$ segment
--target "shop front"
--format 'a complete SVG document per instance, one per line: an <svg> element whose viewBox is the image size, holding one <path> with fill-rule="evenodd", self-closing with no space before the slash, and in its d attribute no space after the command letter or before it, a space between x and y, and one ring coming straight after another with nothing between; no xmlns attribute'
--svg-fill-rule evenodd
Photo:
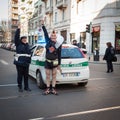
<svg viewBox="0 0 120 120"><path fill-rule="evenodd" d="M120 25L116 25L115 28L115 45L116 53L119 54L120 54Z"/></svg>
<svg viewBox="0 0 120 120"><path fill-rule="evenodd" d="M96 27L92 27L92 54L95 50L99 50L100 48L100 26L94 26Z"/></svg>

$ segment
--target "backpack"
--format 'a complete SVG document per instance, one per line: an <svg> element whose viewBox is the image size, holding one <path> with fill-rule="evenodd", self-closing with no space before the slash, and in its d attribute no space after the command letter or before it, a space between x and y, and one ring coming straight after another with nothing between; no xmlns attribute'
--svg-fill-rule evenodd
<svg viewBox="0 0 120 120"><path fill-rule="evenodd" d="M111 46L110 52L112 57L112 61L115 62L117 62L117 58L115 54L115 49L112 47Z"/></svg>
<svg viewBox="0 0 120 120"><path fill-rule="evenodd" d="M113 56L115 56L115 50L112 46L110 49L110 54Z"/></svg>

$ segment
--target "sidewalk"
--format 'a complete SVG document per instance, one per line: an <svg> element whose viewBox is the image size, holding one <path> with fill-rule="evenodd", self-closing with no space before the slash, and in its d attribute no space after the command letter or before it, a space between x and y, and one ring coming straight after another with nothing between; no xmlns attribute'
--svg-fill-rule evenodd
<svg viewBox="0 0 120 120"><path fill-rule="evenodd" d="M86 54L87 57L89 61L89 63L93 63L102 64L106 64L106 62L107 61L103 60L103 55L100 55L99 57L99 61L94 61L94 59L93 54L88 55L90 54ZM117 62L113 62L113 64L115 64L120 65L120 54L115 56L117 56ZM90 58L90 59L89 60L89 58Z"/></svg>

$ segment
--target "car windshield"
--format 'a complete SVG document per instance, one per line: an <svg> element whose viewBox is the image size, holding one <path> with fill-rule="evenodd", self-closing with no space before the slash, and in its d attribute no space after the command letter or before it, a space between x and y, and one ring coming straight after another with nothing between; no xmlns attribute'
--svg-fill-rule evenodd
<svg viewBox="0 0 120 120"><path fill-rule="evenodd" d="M62 48L61 57L62 58L64 59L69 58L84 58L83 54L81 52L78 48L70 47L66 48Z"/></svg>

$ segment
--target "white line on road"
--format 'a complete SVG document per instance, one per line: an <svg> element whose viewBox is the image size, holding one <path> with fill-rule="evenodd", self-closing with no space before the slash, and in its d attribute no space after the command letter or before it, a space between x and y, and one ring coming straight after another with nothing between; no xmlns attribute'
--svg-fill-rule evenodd
<svg viewBox="0 0 120 120"><path fill-rule="evenodd" d="M92 81L93 79L93 81L100 80L108 80L108 78L91 78L88 80ZM113 79L119 79L120 77L120 76L116 76L118 77L110 77Z"/></svg>
<svg viewBox="0 0 120 120"><path fill-rule="evenodd" d="M66 114L63 114L51 117L46 118L44 117L39 118L29 119L30 120L40 120L51 119L51 120L59 118L68 117L78 115L82 115L87 114L100 112L107 111L120 109L120 106L115 106L113 107L103 108L99 109L91 110L79 112Z"/></svg>
<svg viewBox="0 0 120 120"><path fill-rule="evenodd" d="M1 85L0 86L1 87L6 87L13 86L17 86L17 84L3 84Z"/></svg>
<svg viewBox="0 0 120 120"><path fill-rule="evenodd" d="M9 65L7 64L9 63L4 60L0 59L0 62L5 65Z"/></svg>

